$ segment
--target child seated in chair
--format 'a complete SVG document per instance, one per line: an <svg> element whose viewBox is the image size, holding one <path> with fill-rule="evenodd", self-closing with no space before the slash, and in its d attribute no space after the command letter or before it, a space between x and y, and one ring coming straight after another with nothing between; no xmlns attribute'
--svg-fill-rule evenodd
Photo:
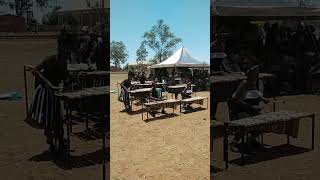
<svg viewBox="0 0 320 180"><path fill-rule="evenodd" d="M157 88L157 86L155 82L152 82L152 88L150 92L150 97L148 98L152 101L161 101L165 99L160 95L160 94ZM149 113L154 117L155 117L156 111L156 109L152 109ZM165 109L163 106L161 113L164 114L166 113L164 109Z"/></svg>
<svg viewBox="0 0 320 180"><path fill-rule="evenodd" d="M230 116L231 120L236 120L253 116L260 114L261 109L258 104L262 101L267 104L270 101L263 97L263 83L259 79L259 66L253 66L248 70L246 74L247 76L247 80L243 81L239 86L235 93L233 94L232 99L228 102L231 113ZM251 142L254 145L260 145L256 140L260 132L253 131L255 132L250 132L251 136ZM241 137L241 134L237 133L235 135L234 144L237 144Z"/></svg>
<svg viewBox="0 0 320 180"><path fill-rule="evenodd" d="M189 82L186 87L181 94L183 100L184 99L191 98L193 93L192 86L191 82ZM190 104L186 104L186 103L182 106L184 107L191 108L191 105Z"/></svg>

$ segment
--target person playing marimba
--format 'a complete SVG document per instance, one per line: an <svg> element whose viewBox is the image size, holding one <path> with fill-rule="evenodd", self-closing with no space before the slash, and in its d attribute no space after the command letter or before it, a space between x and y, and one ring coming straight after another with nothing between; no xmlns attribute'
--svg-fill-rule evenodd
<svg viewBox="0 0 320 180"><path fill-rule="evenodd" d="M128 77L128 79L126 79L120 84L121 86L121 92L120 96L121 100L125 103L124 104L126 110L130 110L131 109L129 95L128 91L131 87L131 77Z"/></svg>
<svg viewBox="0 0 320 180"><path fill-rule="evenodd" d="M161 97L161 93L157 88L157 86L155 82L153 80L152 84L152 88L150 92L150 95L149 99L153 101L162 101L163 99L162 95ZM156 109L152 109L149 113L154 117L155 117L156 111ZM166 113L164 109L165 109L163 106L161 113L164 114Z"/></svg>
<svg viewBox="0 0 320 180"><path fill-rule="evenodd" d="M186 87L181 94L183 100L184 99L191 98L192 94L193 94L192 87L192 83L190 82L189 81ZM192 108L190 104L184 104L183 106L188 108Z"/></svg>
<svg viewBox="0 0 320 180"><path fill-rule="evenodd" d="M61 120L62 116L60 103L58 101L55 97L52 89L46 87L44 80L40 80L38 76L36 76L36 87L30 111L31 111L31 118L39 124L44 126L44 133L48 140L46 140L50 147L50 151L52 152L56 150L60 153L62 153L64 149L63 130L63 125ZM72 51L73 44L75 41L75 35L71 32L66 29L62 29L57 38L58 44L57 54L48 57L43 60L40 64L35 67L34 73L38 72L50 83L54 86L58 87L60 83L66 80L67 74L67 63L68 57L67 53ZM57 139L56 144L54 141L54 137L58 138Z"/></svg>
<svg viewBox="0 0 320 180"><path fill-rule="evenodd" d="M146 80L146 77L144 72L142 72L139 78L140 85L141 84L145 84Z"/></svg>
<svg viewBox="0 0 320 180"><path fill-rule="evenodd" d="M247 72L247 80L243 81L239 86L235 93L233 95L231 101L227 102L229 103L229 107L231 111L231 120L235 120L253 116L260 114L261 108L260 109L259 104L262 100L264 103L268 103L270 101L263 97L263 83L259 80L258 75L259 77L259 66L252 66ZM258 132L251 132L251 144L252 142L254 146L259 144L256 140L256 139L259 134ZM236 133L234 141L234 144L237 144L241 137L241 134L237 133Z"/></svg>

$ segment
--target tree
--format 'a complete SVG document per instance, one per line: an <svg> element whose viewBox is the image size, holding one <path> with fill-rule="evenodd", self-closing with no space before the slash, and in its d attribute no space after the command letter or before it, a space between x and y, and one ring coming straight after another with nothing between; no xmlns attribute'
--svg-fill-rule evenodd
<svg viewBox="0 0 320 180"><path fill-rule="evenodd" d="M86 3L87 7L93 9L99 16L99 21L98 32L100 32L104 33L108 30L106 28L107 20L107 12L105 10L105 0L86 0ZM95 29L96 29L96 27L92 28Z"/></svg>
<svg viewBox="0 0 320 180"><path fill-rule="evenodd" d="M19 16L23 16L25 15L27 11L31 11L32 7L32 0L0 0L0 6L8 6L10 9L15 10L16 15ZM36 0L36 5L40 8L46 8L51 0Z"/></svg>
<svg viewBox="0 0 320 180"><path fill-rule="evenodd" d="M43 19L42 23L48 25L57 25L58 23L58 18L57 13L62 7L60 6L56 6L58 7L55 7L43 17Z"/></svg>
<svg viewBox="0 0 320 180"><path fill-rule="evenodd" d="M124 64L127 60L128 56L126 48L123 42L121 40L120 42L112 41L110 44L110 61L114 64L116 68L120 68L120 64Z"/></svg>
<svg viewBox="0 0 320 180"><path fill-rule="evenodd" d="M147 51L144 43L141 43L140 47L139 48L136 52L137 59L136 60L137 63L141 62L146 61L147 55L148 57L148 53Z"/></svg>
<svg viewBox="0 0 320 180"><path fill-rule="evenodd" d="M145 32L143 37L144 39L144 43L151 49L155 52L155 55L152 61L155 63L157 63L161 62L166 59L173 54L174 49L175 49L177 44L183 41L182 40L182 39L175 37L175 36L171 31L170 33L170 28L169 26L165 24L163 20L159 20L156 25L155 24L149 32Z"/></svg>

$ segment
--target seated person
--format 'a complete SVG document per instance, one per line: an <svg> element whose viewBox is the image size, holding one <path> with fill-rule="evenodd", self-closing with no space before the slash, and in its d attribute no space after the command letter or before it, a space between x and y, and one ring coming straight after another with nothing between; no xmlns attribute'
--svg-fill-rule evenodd
<svg viewBox="0 0 320 180"><path fill-rule="evenodd" d="M139 81L141 84L145 84L146 80L146 75L145 77L144 71L139 77Z"/></svg>
<svg viewBox="0 0 320 180"><path fill-rule="evenodd" d="M129 78L125 80L121 83L121 91L120 98L124 103L126 111L127 110L129 110L131 108L130 103L129 95L128 91L131 87L131 77L127 77Z"/></svg>
<svg viewBox="0 0 320 180"><path fill-rule="evenodd" d="M235 93L233 95L231 101L229 101L229 107L231 111L231 120L235 120L244 118L257 115L260 114L261 108L260 109L259 104L262 100L264 103L268 103L270 101L263 97L263 85L261 81L259 81L259 68L258 66L254 66L248 70L247 73L247 80L243 81L239 86ZM251 142L255 145L259 144L258 143L255 139L259 136L259 132L251 132ZM235 145L240 139L242 134L237 133L236 132L234 141Z"/></svg>
<svg viewBox="0 0 320 180"><path fill-rule="evenodd" d="M186 87L181 94L183 100L184 99L191 98L193 93L192 89L192 85L191 82L189 82ZM183 106L185 107L187 105L187 108L191 108L190 104L184 104Z"/></svg>
<svg viewBox="0 0 320 180"><path fill-rule="evenodd" d="M157 90L157 86L155 82L152 82L152 88L150 92L150 96L149 99L153 101L162 101L163 99L160 95L159 91ZM155 117L156 111L156 109L152 109L149 113L154 117ZM165 111L163 106L161 113L164 114L165 114Z"/></svg>

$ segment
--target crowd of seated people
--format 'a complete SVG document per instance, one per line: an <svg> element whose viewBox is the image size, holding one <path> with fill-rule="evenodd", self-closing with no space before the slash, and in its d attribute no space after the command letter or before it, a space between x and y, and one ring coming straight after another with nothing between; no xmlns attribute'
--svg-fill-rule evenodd
<svg viewBox="0 0 320 180"><path fill-rule="evenodd" d="M262 72L272 73L276 75L278 84L275 87L279 87L278 91L285 91L289 90L299 92L306 92L309 87L308 83L312 67L319 63L319 53L318 48L320 44L320 38L317 38L316 29L313 25L305 25L302 23L298 23L295 28L287 27L278 23L271 24L267 23L261 26L256 25L254 30L248 31L249 36L237 37L231 33L228 35L218 33L214 35L214 40L212 44L213 56L213 65L212 69L215 71L244 72L248 69L248 60L260 66Z"/></svg>
<svg viewBox="0 0 320 180"><path fill-rule="evenodd" d="M261 109L260 102L268 103L270 101L264 98L263 83L258 79L259 72L263 72L275 74L277 79L275 86L279 87L278 91L290 90L302 93L307 91L309 87L308 83L312 67L319 63L319 54L318 47L320 44L320 38L318 39L316 35L316 30L314 26L310 25L304 25L300 22L294 29L280 25L277 23L271 24L265 23L263 27L256 27L256 32L250 31L249 36L235 37L231 34L215 34L212 50L213 48L213 71L238 72L245 72L248 80L242 81L228 102L228 106L231 113L230 121L232 121L260 114ZM250 132L251 135L248 141L250 145L258 145L257 138L260 132ZM240 132L235 135L233 146L239 148L238 143L241 136ZM214 120L218 102L213 102Z"/></svg>

